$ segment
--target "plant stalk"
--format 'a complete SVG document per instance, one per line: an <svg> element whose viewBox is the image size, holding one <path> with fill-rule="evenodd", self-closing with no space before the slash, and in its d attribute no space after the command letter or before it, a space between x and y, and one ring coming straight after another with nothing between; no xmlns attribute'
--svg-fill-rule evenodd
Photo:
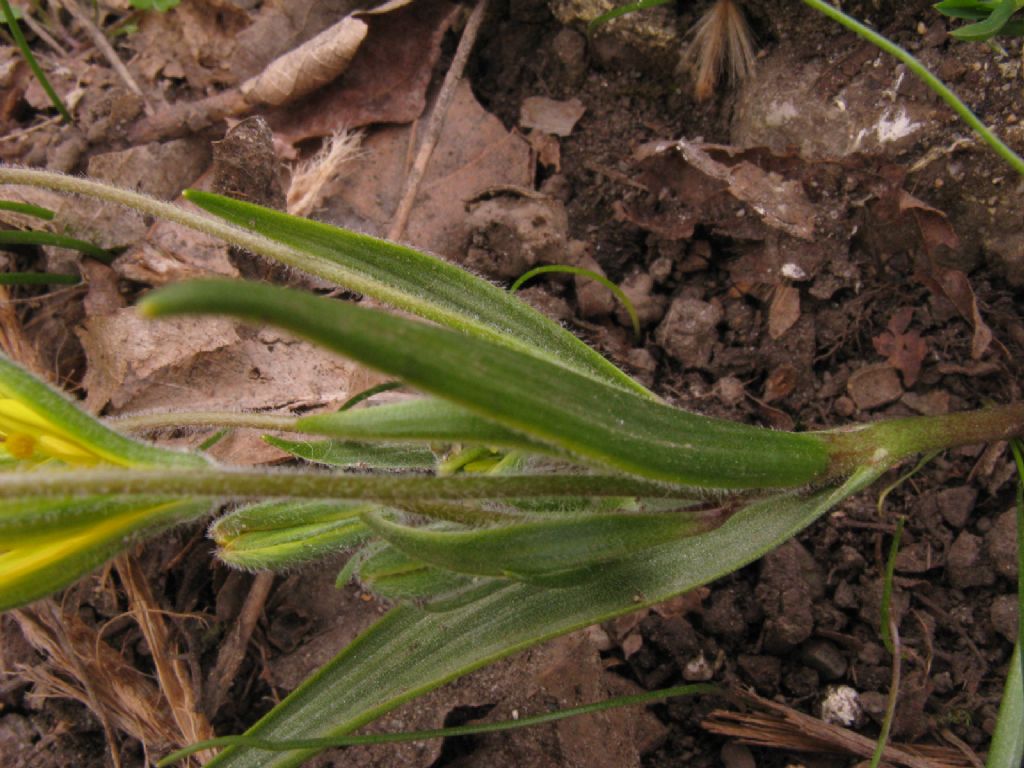
<svg viewBox="0 0 1024 768"><path fill-rule="evenodd" d="M195 426L204 426L251 429L284 432L303 432L296 425L297 417L278 414L213 411L177 412L176 411L145 413L111 418L106 421L111 428L124 432L137 432L168 427Z"/></svg>
<svg viewBox="0 0 1024 768"><path fill-rule="evenodd" d="M692 499L699 490L686 486L673 486L624 476L604 475L578 475L456 476L440 478L420 475L362 475L299 471L262 472L188 468L182 469L141 470L105 469L0 474L0 498L59 497L114 494L123 495L168 494L185 497L267 498L271 497L357 499L399 504L408 500L418 501L563 496L615 496Z"/></svg>
<svg viewBox="0 0 1024 768"><path fill-rule="evenodd" d="M859 467L900 460L914 454L941 450L967 445L1001 441L1024 435L1024 401L972 411L932 416L923 416L895 419L850 427L830 432L818 433L828 442L831 459L828 474L833 477L844 477Z"/></svg>

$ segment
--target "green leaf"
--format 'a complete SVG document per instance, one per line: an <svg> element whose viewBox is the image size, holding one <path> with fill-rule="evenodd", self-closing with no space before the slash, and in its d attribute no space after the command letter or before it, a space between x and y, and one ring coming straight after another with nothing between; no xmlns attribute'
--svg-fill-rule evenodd
<svg viewBox="0 0 1024 768"><path fill-rule="evenodd" d="M128 538L153 534L169 525L203 516L209 512L209 502L186 499L135 499L88 498L78 499L16 501L0 504L0 538L4 551L0 551L0 612L37 600L70 584L123 549Z"/></svg>
<svg viewBox="0 0 1024 768"><path fill-rule="evenodd" d="M456 572L512 579L545 586L564 587L599 575L606 564L667 541L703 533L721 524L728 515L723 509L703 510L685 508L654 514L633 512L545 516L517 521L511 520L496 526L454 528L450 525L415 527L397 522L378 512L364 514L363 519L378 535L413 558Z"/></svg>
<svg viewBox="0 0 1024 768"><path fill-rule="evenodd" d="M67 274L29 272L20 272L8 273L0 272L0 285L47 285L52 284L75 285L81 282L81 278L77 275Z"/></svg>
<svg viewBox="0 0 1024 768"><path fill-rule="evenodd" d="M353 468L398 469L432 469L436 463L435 455L428 449L416 446L404 445L377 445L369 443L336 440L312 441L294 441L266 435L264 441L296 457L316 463Z"/></svg>
<svg viewBox="0 0 1024 768"><path fill-rule="evenodd" d="M207 466L208 462L198 455L163 449L132 440L113 431L69 402L67 398L32 376L0 354L0 437L7 441L0 446L10 448L12 437L21 436L44 449L49 443L71 449L70 453L81 456L82 463L105 462L126 466Z"/></svg>
<svg viewBox="0 0 1024 768"><path fill-rule="evenodd" d="M549 638L668 599L742 567L779 544L850 495L872 483L886 467L861 470L839 488L821 490L808 496L786 494L753 502L719 528L705 535L668 543L606 567L602 577L553 591L522 584L510 585L464 607L441 613L429 613L401 605L364 633L246 733L271 740L335 735L352 731L402 703L470 671ZM209 764L213 768L282 768L301 764L314 750L274 756L251 748L228 748Z"/></svg>
<svg viewBox="0 0 1024 768"><path fill-rule="evenodd" d="M151 316L192 313L227 314L257 322L270 322L455 403L487 419L582 458L646 478L707 487L734 488L799 486L821 479L830 466L825 439L816 435L778 432L695 415L668 406L493 342L369 309L271 286L224 281L199 281L166 287L148 296L140 308Z"/></svg>
<svg viewBox="0 0 1024 768"><path fill-rule="evenodd" d="M401 245L198 190L187 190L184 194L189 201L219 217L302 252L291 265L433 321L546 358L653 399L653 395L564 328L496 286L438 258Z"/></svg>
<svg viewBox="0 0 1024 768"><path fill-rule="evenodd" d="M413 604L428 611L441 612L462 607L507 585L505 580L457 573L426 564L391 546L377 546L358 559L353 568L346 568L339 577L339 583L343 583L354 577L366 589L386 599Z"/></svg>
<svg viewBox="0 0 1024 768"><path fill-rule="evenodd" d="M1018 638L1011 657L1009 671L999 709L995 732L986 762L986 768L1019 768L1024 760L1024 691L1024 675L1022 675L1022 638Z"/></svg>
<svg viewBox="0 0 1024 768"><path fill-rule="evenodd" d="M46 245L60 247L78 251L108 265L113 261L113 254L89 242L74 238L45 231L25 230L0 230L0 245Z"/></svg>
<svg viewBox="0 0 1024 768"><path fill-rule="evenodd" d="M50 209L32 204L8 200L0 200L0 210L4 210L22 214L49 221L55 217L55 213Z"/></svg>
<svg viewBox="0 0 1024 768"><path fill-rule="evenodd" d="M640 0L637 2L629 3L612 9L591 20L587 26L588 32L591 32L616 18L638 11L648 8L664 5L671 3L674 0Z"/></svg>
<svg viewBox="0 0 1024 768"><path fill-rule="evenodd" d="M249 570L259 570L287 568L353 548L373 534L360 519L359 514L376 508L366 504L332 501L281 501L251 505L237 509L221 517L210 527L209 536L218 545L217 556L230 565Z"/></svg>
<svg viewBox="0 0 1024 768"><path fill-rule="evenodd" d="M403 402L355 410L302 417L295 422L295 429L312 434L368 440L397 441L424 441L434 443L461 443L512 448L534 453L557 453L550 445L530 439L521 433L506 429L451 402L434 398L420 398Z"/></svg>
<svg viewBox="0 0 1024 768"><path fill-rule="evenodd" d="M1003 0L987 19L955 29L951 34L956 39L971 41L983 41L1000 34L1002 29L1017 9L1016 0Z"/></svg>

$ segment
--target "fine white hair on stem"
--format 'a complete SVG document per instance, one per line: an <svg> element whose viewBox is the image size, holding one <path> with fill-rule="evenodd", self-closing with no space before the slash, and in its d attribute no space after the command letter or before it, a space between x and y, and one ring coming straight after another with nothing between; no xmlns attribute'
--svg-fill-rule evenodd
<svg viewBox="0 0 1024 768"><path fill-rule="evenodd" d="M732 84L740 82L753 73L755 58L753 37L743 12L735 0L715 0L715 2L693 27L693 40L683 55L682 67L690 71L694 79L694 96L699 102L708 99L724 73Z"/></svg>
<svg viewBox="0 0 1024 768"><path fill-rule="evenodd" d="M361 132L342 129L329 136L321 149L312 157L302 162L295 168L287 195L287 208L289 213L300 216L307 216L323 203L332 182L343 176L350 161L359 156L362 137Z"/></svg>

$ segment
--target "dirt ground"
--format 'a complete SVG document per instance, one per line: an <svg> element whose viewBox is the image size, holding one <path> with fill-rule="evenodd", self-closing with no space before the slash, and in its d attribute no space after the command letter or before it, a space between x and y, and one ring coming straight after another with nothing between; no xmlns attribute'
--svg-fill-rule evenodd
<svg viewBox="0 0 1024 768"><path fill-rule="evenodd" d="M585 22L609 7L598 0L493 0L401 238L505 283L537 264L574 264L601 272L621 286L637 307L642 333L602 287L577 277L538 279L523 293L675 405L695 411L778 428L814 429L887 417L951 412L1019 398L1024 348L1024 184L903 67L795 0L745 0L756 55L751 76L695 98L693 27L710 3L679 3L624 17L588 37ZM972 766L988 747L1017 626L1012 461L1005 444L940 454L876 506L879 489L854 499L763 560L673 603L592 628L482 670L381 719L386 730L458 724L692 681L728 683L816 717L852 690L857 701L843 724L874 738L883 714L893 666L879 633L882 567L897 517L908 520L896 566L894 605L904 653L893 740L935 746L930 765ZM38 85L10 48L0 49L0 159L103 178L171 199L186 185L224 189L283 209L291 166L340 125L364 130L361 150L320 192L309 211L317 218L381 235L390 232L414 145L454 56L467 10L444 0L426 0L365 18L370 30L344 76L282 107L256 107L273 129L210 148L228 127L218 118L154 138L160 108L222 93L353 9L345 3L186 0L170 14L138 13L112 42L140 89L135 94L92 44L80 20L51 11L39 19L53 46L33 34L33 46L77 117L73 127L57 124ZM141 324L128 306L150 286L211 271L317 284L267 267L182 230L95 205L38 194L32 200L56 209L71 233L121 250L112 268L54 249L0 253L6 269L81 268L87 286L55 291L17 289L1 304L5 351L82 395L95 413L117 415L186 404L291 412L334 405L378 379L292 340L214 320L159 332ZM387 608L356 585L333 587L340 560L263 581L213 562L202 526L178 529L134 552L203 712L218 734L242 731ZM0 618L0 754L23 766L143 765L145 752L125 713L82 683L119 669L143 717L156 703L150 642L129 615L120 567L91 577L52 603ZM847 766L861 760L837 747L822 755L795 751L792 731L778 730L779 748L748 747L701 726L725 701L695 699L507 734L326 753L316 766L575 766ZM859 0L842 5L923 59L1017 152L1024 154L1024 61L1019 40L1002 40L1005 50L956 42L928 1ZM222 461L270 465L283 457L247 433L235 433L215 448ZM217 655L250 613L252 634L232 665ZM100 3L102 26L126 18L126 3ZM210 433L156 434L156 438L196 444ZM61 664L57 647L82 651ZM174 738L149 738L154 754Z"/></svg>

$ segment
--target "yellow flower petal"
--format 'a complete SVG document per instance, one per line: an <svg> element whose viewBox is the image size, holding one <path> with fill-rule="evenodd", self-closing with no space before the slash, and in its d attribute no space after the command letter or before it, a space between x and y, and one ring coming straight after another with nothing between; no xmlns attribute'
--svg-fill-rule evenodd
<svg viewBox="0 0 1024 768"><path fill-rule="evenodd" d="M0 432L7 436L3 447L12 457L20 459L29 459L36 453L40 453L51 458L55 458L70 464L91 465L96 464L102 458L98 454L75 440L63 430L59 429L36 411L17 400L3 397L0 401Z"/></svg>

